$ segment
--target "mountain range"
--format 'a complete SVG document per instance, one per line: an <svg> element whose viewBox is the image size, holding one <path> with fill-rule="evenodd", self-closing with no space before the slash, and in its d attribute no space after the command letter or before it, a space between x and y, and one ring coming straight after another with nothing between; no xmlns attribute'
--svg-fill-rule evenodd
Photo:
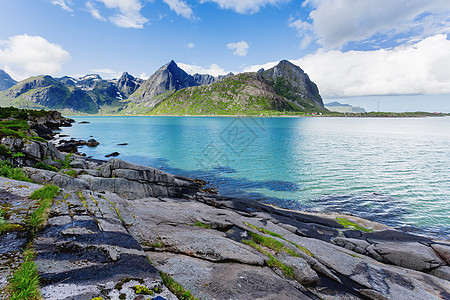
<svg viewBox="0 0 450 300"><path fill-rule="evenodd" d="M269 69L235 75L231 73L217 77L206 74L198 74L190 75L183 70L173 61L161 67L147 80L137 79L125 71L119 79L105 80L95 73L77 79L67 76L56 78L47 75L32 77L16 83L6 72L0 70L0 105L28 108L57 109L65 112L95 114L149 114L172 115L209 115L254 114L276 112L326 112L317 86L301 68L283 59L277 66Z"/></svg>

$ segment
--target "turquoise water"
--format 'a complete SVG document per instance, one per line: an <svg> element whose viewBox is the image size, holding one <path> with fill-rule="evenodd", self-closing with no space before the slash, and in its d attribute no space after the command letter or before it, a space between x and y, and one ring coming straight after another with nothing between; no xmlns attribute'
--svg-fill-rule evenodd
<svg viewBox="0 0 450 300"><path fill-rule="evenodd" d="M81 139L89 139L91 135L102 144L95 148L84 147L80 151L99 159L114 151L121 152L119 158L139 164L153 166L171 173L207 180L210 185L218 188L221 194L269 202L284 207L324 212L343 212L356 215L410 231L447 238L450 230L450 118L248 118L192 117L76 117L76 121L89 121L89 124L76 124L72 127L63 129L62 133ZM118 147L119 143L129 143Z"/></svg>

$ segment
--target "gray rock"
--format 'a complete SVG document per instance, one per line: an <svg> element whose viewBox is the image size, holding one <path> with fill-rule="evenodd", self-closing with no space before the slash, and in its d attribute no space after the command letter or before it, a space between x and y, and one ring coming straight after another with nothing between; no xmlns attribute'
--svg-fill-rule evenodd
<svg viewBox="0 0 450 300"><path fill-rule="evenodd" d="M181 284L185 289L189 289L196 298L205 299L240 299L244 300L265 299L311 299L288 282L277 275L269 267L260 267L231 263L214 263L207 261L186 256L163 253L147 252L148 256L157 268L164 272L171 274L175 280Z"/></svg>
<svg viewBox="0 0 450 300"><path fill-rule="evenodd" d="M280 261L286 265L293 267L294 271L294 277L299 283L304 284L317 284L319 281L319 277L315 271L311 269L307 261L299 257L290 256L284 253L280 253L277 257Z"/></svg>
<svg viewBox="0 0 450 300"><path fill-rule="evenodd" d="M338 237L333 239L333 241L335 244L345 248L352 251L363 254L368 254L367 250L366 250L370 245L367 241L358 239L346 238Z"/></svg>
<svg viewBox="0 0 450 300"><path fill-rule="evenodd" d="M431 244L431 246L436 253L449 265L450 265L450 245L441 243L440 244L434 243L436 244Z"/></svg>
<svg viewBox="0 0 450 300"><path fill-rule="evenodd" d="M430 274L434 276L438 277L445 280L450 281L450 267L448 266L441 266L431 271Z"/></svg>
<svg viewBox="0 0 450 300"><path fill-rule="evenodd" d="M426 270L444 265L444 263L434 252L431 248L420 243L414 242L386 242L374 245L373 251L377 253L386 261L395 265L419 271Z"/></svg>
<svg viewBox="0 0 450 300"><path fill-rule="evenodd" d="M447 281L419 272L399 267L381 264L375 260L361 254L357 254L341 247L322 241L290 234L283 237L290 241L307 248L314 254L314 258L326 266L339 274L348 278L368 289L376 291L384 297L392 299L439 299L448 293L450 287Z"/></svg>

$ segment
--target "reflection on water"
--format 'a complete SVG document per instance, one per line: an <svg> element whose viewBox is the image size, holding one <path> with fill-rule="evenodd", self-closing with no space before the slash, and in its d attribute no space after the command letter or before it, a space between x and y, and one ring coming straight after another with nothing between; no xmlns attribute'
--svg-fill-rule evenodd
<svg viewBox="0 0 450 300"><path fill-rule="evenodd" d="M78 124L73 127L63 129L63 133L77 138L88 139L92 134L101 144L96 148L83 148L82 151L97 158L104 158L105 154L117 151L121 153L119 158L140 164L153 166L175 174L203 179L219 189L221 194L269 202L286 207L319 211L346 212L393 226L440 235L450 231L450 118L405 118L399 119L325 118L244 118L194 117L77 117L77 121L88 120L90 124ZM116 146L125 141L129 146Z"/></svg>

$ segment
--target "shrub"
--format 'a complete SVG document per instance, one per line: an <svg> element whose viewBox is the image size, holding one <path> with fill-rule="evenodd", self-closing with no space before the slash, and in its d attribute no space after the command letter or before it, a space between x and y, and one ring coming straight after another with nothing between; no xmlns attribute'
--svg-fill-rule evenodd
<svg viewBox="0 0 450 300"><path fill-rule="evenodd" d="M32 182L30 178L24 173L22 169L14 167L11 162L7 161L0 160L0 176L5 177L16 180L23 181Z"/></svg>
<svg viewBox="0 0 450 300"><path fill-rule="evenodd" d="M34 168L38 168L39 169L51 171L58 172L58 168L57 168L42 161L33 165Z"/></svg>

